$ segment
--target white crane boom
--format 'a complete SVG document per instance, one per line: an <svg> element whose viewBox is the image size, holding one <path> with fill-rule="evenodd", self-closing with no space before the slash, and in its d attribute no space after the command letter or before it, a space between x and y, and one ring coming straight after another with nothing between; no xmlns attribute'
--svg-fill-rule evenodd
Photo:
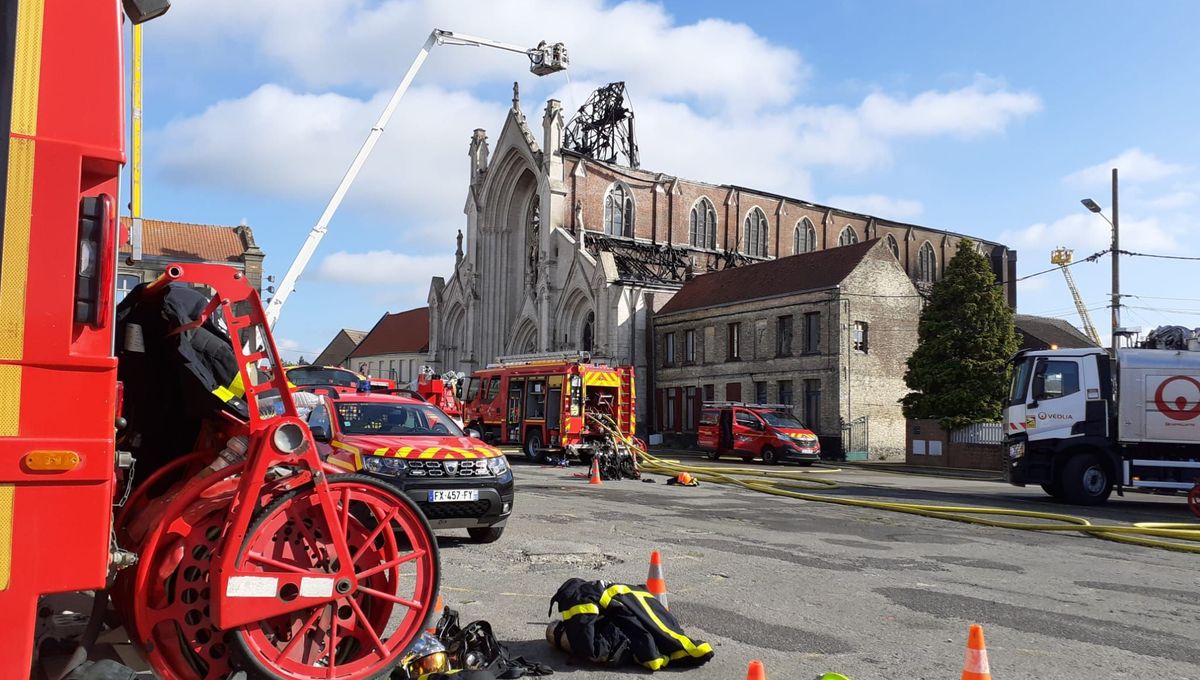
<svg viewBox="0 0 1200 680"><path fill-rule="evenodd" d="M1073 251L1065 248L1058 248L1051 252L1051 263L1059 265L1071 293L1086 334L1099 346L1101 345L1100 337L1091 319L1090 314L1081 297L1068 267L1072 261Z"/></svg>
<svg viewBox="0 0 1200 680"><path fill-rule="evenodd" d="M489 47L527 55L530 59L530 71L539 76L564 70L570 61L563 43L548 44L543 42L532 49L434 28L421 48L352 162L316 224L312 228L299 252L289 267L274 295L266 306L265 314L268 325L273 328L287 299L294 290L296 282L308 264L328 229L329 223L374 147L415 76L434 46L441 44Z"/></svg>

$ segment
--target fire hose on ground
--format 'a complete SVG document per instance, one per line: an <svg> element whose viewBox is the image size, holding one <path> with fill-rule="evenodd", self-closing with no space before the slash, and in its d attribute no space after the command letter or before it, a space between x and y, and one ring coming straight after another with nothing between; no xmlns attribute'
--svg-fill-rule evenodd
<svg viewBox="0 0 1200 680"><path fill-rule="evenodd" d="M702 481L739 487L768 494L801 500L888 511L998 528L1029 531L1077 533L1116 542L1191 553L1200 553L1200 524L1188 523L1141 522L1130 525L1098 525L1085 518L1067 514L1006 508L907 503L862 499L811 493L815 490L831 491L842 486L838 481L818 477L815 473L837 473L839 469L795 471L770 470L742 467L718 467L686 464L653 456L639 439L623 436L610 420L597 418L593 421L636 454L642 472L674 476L684 471ZM1019 518L1039 521L1017 521L1002 518Z"/></svg>

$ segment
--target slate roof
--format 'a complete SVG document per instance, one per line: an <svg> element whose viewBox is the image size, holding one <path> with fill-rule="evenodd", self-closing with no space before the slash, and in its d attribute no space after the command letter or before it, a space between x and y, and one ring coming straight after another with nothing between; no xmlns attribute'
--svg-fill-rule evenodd
<svg viewBox="0 0 1200 680"><path fill-rule="evenodd" d="M1060 349L1087 348L1099 346L1072 324L1063 319L1030 315L1016 314L1014 320L1019 335L1021 349L1042 350L1049 349L1051 345L1055 345Z"/></svg>
<svg viewBox="0 0 1200 680"><path fill-rule="evenodd" d="M399 353L421 353L428 352L429 344L430 316L428 306L397 313L385 313L367 335L348 356L352 358Z"/></svg>
<svg viewBox="0 0 1200 680"><path fill-rule="evenodd" d="M659 315L681 312L701 308L743 302L805 291L827 289L841 283L859 264L880 239L873 239L859 243L785 257L700 275L685 284L659 311Z"/></svg>
<svg viewBox="0 0 1200 680"><path fill-rule="evenodd" d="M143 257L195 260L207 262L241 262L249 247L239 231L239 227L178 222L142 218L142 247ZM124 243L119 250L123 253L132 253L132 246ZM130 218L121 216L122 229L128 229Z"/></svg>
<svg viewBox="0 0 1200 680"><path fill-rule="evenodd" d="M342 364L346 359L357 347L366 336L368 332L350 329L341 329L326 347L313 361L313 365L324 366L337 366Z"/></svg>

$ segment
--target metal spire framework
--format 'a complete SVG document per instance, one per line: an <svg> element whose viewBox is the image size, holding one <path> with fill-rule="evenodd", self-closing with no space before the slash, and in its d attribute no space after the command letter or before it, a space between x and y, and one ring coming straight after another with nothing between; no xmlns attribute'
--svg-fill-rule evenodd
<svg viewBox="0 0 1200 680"><path fill-rule="evenodd" d="M634 112L626 104L627 97L624 82L614 82L603 86L594 91L569 122L564 132L564 145L569 149L598 161L624 165L631 168L639 168L640 161L635 134Z"/></svg>

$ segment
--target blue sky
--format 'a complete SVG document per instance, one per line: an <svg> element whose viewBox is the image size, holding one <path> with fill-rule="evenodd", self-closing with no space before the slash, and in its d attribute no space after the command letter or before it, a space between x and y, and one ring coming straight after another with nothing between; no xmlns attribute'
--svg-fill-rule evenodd
<svg viewBox="0 0 1200 680"><path fill-rule="evenodd" d="M146 28L146 216L224 225L247 220L267 254L266 270L280 278L423 38L434 26L522 44L545 38L565 41L573 56L571 75L534 79L520 56L457 46L434 50L283 312L276 334L288 358L315 355L341 326L368 330L382 313L424 305L430 274L449 274L467 181L467 140L476 126L497 134L517 79L526 113L536 121L547 96L559 97L572 112L596 84L625 79L638 118L643 167L695 179L746 185L1001 241L1018 250L1022 275L1046 269L1051 248L1065 244L1081 257L1106 247L1108 226L1078 204L1087 195L1109 208L1108 167L1121 167L1122 247L1136 252L1200 255L1200 242L1190 229L1200 214L1200 172L1195 113L1200 107L1200 44L1188 32L1200 19L1200 3L835 1L817 3L538 1L184 0ZM1149 328L1164 322L1200 327L1200 294L1193 286L1200 263L1123 257L1125 324ZM1018 311L1076 318L1062 276L1055 272L1022 283ZM1108 261L1072 269L1101 334L1108 334Z"/></svg>

